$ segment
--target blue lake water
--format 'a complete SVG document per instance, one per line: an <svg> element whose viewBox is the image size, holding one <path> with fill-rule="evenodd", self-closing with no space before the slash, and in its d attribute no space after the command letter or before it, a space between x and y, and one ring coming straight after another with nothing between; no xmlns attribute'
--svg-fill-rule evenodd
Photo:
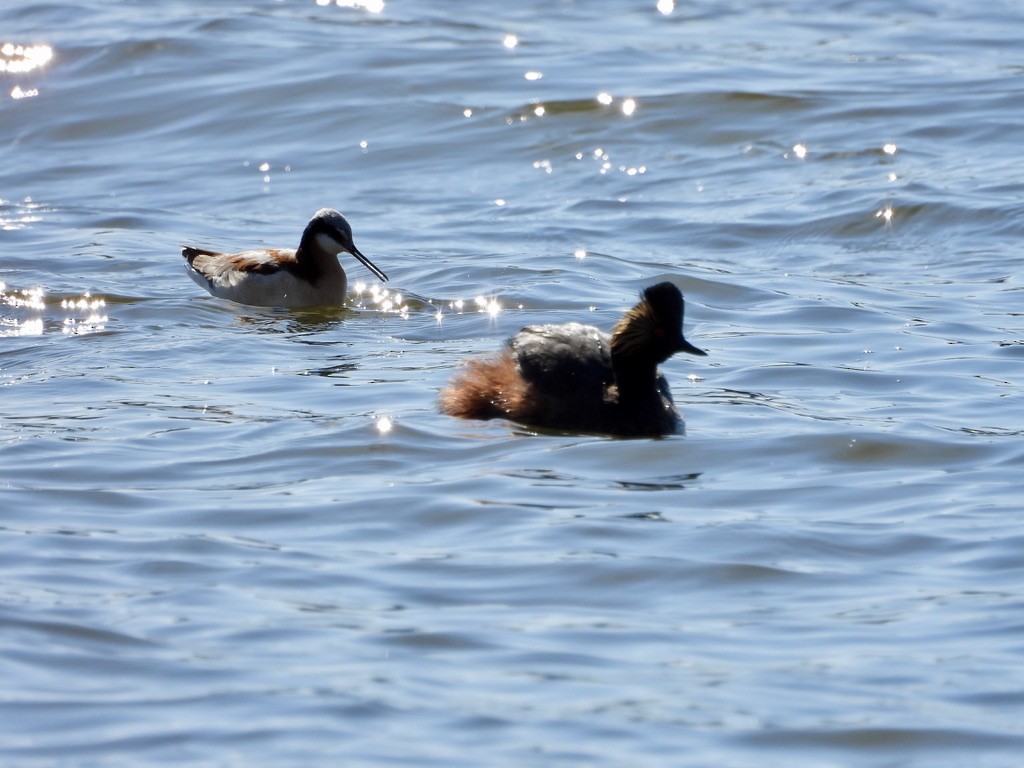
<svg viewBox="0 0 1024 768"><path fill-rule="evenodd" d="M1024 136L1024 13L1012 2L647 2L367 3L53 0L0 7L0 764L7 766L576 766L1012 766L1024 752L1024 540L1020 483L1024 466L1024 192L1020 149ZM536 432L510 423L456 421L436 411L436 394L466 356L489 354L524 324L581 320L608 330L646 284L669 279L687 295L686 334L709 358L677 357L662 366L686 420L686 435L630 440ZM326 205L348 215L358 247L392 278L384 292L353 258L343 261L356 290L347 309L296 312L238 306L209 297L186 277L177 246L292 248L311 213Z"/></svg>

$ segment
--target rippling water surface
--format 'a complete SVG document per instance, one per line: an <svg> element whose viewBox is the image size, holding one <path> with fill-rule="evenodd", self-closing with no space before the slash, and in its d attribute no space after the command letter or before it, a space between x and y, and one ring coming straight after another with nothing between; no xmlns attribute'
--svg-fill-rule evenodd
<svg viewBox="0 0 1024 768"><path fill-rule="evenodd" d="M1018 765L1024 746L1024 536L1021 532L1024 340L1021 273L1024 20L1016 3L686 2L348 2L55 2L6 4L0 12L0 761L5 765L873 766ZM436 412L436 394L465 356L489 352L526 323L578 320L609 329L643 286L668 278L687 294L686 334L711 356L671 360L663 367L687 420L686 434L652 441L537 433L505 422L459 422ZM344 311L289 312L237 306L208 297L184 275L177 245L293 247L309 215L326 205L346 212L360 248L392 277L385 294L353 259L345 263L360 291Z"/></svg>

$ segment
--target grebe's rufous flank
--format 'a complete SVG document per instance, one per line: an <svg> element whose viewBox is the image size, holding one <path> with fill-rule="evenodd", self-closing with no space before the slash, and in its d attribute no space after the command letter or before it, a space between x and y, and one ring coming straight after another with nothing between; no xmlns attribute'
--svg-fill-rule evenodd
<svg viewBox="0 0 1024 768"><path fill-rule="evenodd" d="M574 323L526 327L508 341L506 348L495 358L471 360L440 394L440 409L449 415L472 419L505 418L533 426L563 430L631 436L660 435L676 432L683 421L672 401L669 386L656 367L677 352L707 355L684 338L682 331L684 300L678 287L664 281L642 291L640 300L619 322L610 335L594 327Z"/></svg>
<svg viewBox="0 0 1024 768"><path fill-rule="evenodd" d="M297 249L259 249L227 254L204 249L184 246L181 251L192 279L215 296L244 304L291 308L342 305L346 296L347 280L345 272L338 260L338 254L343 251L353 255L382 281L387 282L386 275L355 247L349 223L341 213L327 208L317 211L304 230Z"/></svg>

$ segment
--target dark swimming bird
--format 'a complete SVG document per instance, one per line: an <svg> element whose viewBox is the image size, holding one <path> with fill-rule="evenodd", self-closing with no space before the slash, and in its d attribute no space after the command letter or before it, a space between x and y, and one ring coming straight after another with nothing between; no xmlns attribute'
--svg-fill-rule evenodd
<svg viewBox="0 0 1024 768"><path fill-rule="evenodd" d="M440 394L440 409L449 415L473 419L506 418L532 426L563 430L632 436L659 435L675 432L682 422L665 379L658 370L658 365L677 352L707 355L684 338L682 331L684 300L678 287L664 281L642 291L640 301L618 322L610 336L594 327L574 323L526 327L509 340L505 349L495 358L471 360Z"/></svg>
<svg viewBox="0 0 1024 768"><path fill-rule="evenodd" d="M304 230L297 249L262 249L226 254L204 249L184 246L181 251L192 279L215 296L244 304L292 308L342 305L346 295L347 277L337 257L343 251L353 255L383 282L387 281L386 275L356 248L349 223L341 213L327 208L317 211Z"/></svg>

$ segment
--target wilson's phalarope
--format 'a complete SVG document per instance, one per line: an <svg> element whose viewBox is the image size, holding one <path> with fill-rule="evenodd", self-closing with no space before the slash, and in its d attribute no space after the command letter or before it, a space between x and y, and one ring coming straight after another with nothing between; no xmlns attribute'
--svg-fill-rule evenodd
<svg viewBox="0 0 1024 768"><path fill-rule="evenodd" d="M317 211L304 230L297 249L259 249L227 254L200 248L182 246L182 256L186 259L188 272L194 281L215 296L244 304L292 308L342 305L346 296L347 280L345 272L338 260L338 254L343 251L353 255L382 281L387 282L386 275L356 248L349 223L341 213L327 208Z"/></svg>

